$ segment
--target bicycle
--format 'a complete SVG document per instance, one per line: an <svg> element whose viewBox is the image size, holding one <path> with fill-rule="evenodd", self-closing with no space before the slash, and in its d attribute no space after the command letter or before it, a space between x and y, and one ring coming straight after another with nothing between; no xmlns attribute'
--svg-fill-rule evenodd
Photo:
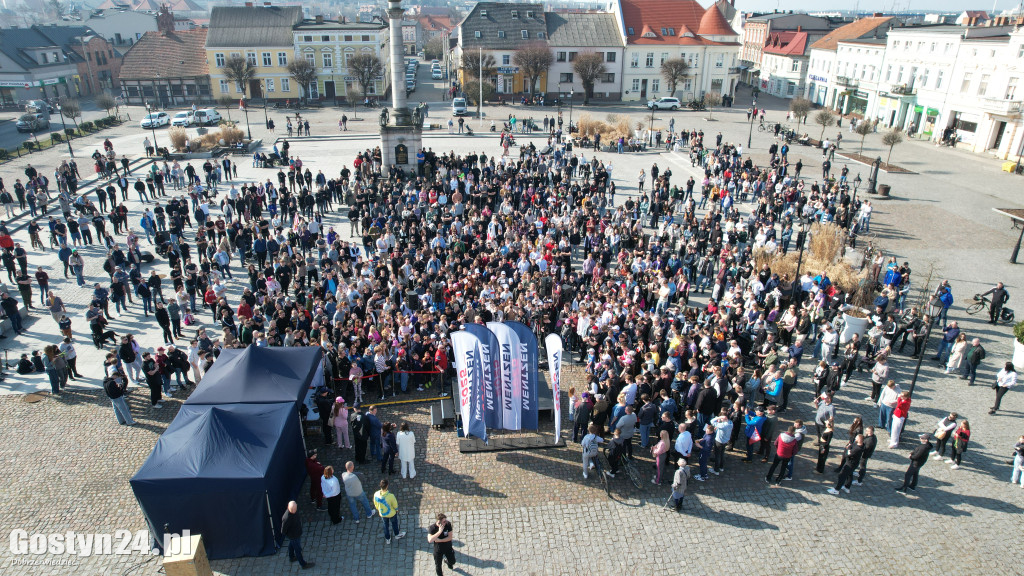
<svg viewBox="0 0 1024 576"><path fill-rule="evenodd" d="M974 315L990 307L991 301L983 295L979 294L975 294L973 298L974 303L966 308L966 312L970 315ZM1004 307L1001 309L998 321L1008 323L1012 323L1014 319L1014 310Z"/></svg>
<svg viewBox="0 0 1024 576"><path fill-rule="evenodd" d="M620 474L625 474L632 484L638 489L642 487L642 482L640 473L636 465L635 458L630 458L628 454L624 454L620 457L619 466L619 470L616 476ZM601 473L604 479L606 490L610 496L610 487L607 474ZM604 459L608 466L608 470L610 473L611 467L608 457L607 448L603 452Z"/></svg>

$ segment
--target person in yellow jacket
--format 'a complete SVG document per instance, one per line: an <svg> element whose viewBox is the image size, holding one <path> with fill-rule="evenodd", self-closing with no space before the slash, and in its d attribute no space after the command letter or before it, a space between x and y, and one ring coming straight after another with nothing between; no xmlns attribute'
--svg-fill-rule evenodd
<svg viewBox="0 0 1024 576"><path fill-rule="evenodd" d="M387 479L380 480L380 489L374 494L373 499L374 505L383 521L384 525L384 536L386 544L390 544L392 530L396 539L401 539L406 535L406 531L400 531L398 517L397 518L398 504L396 498L388 489L389 483Z"/></svg>

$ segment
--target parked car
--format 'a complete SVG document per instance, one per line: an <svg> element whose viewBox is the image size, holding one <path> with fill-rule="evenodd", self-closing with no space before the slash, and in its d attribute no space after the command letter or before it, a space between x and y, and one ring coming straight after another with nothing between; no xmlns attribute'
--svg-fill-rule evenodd
<svg viewBox="0 0 1024 576"><path fill-rule="evenodd" d="M49 128L49 119L45 112L36 112L34 113L26 113L19 117L16 123L17 132L34 132L47 129Z"/></svg>
<svg viewBox="0 0 1024 576"><path fill-rule="evenodd" d="M186 111L175 114L171 121L171 125L174 126L187 127L191 125L191 119L190 117L191 113Z"/></svg>
<svg viewBox="0 0 1024 576"><path fill-rule="evenodd" d="M223 117L214 109L209 108L205 109L201 109L188 113L192 124L202 126L217 125Z"/></svg>
<svg viewBox="0 0 1024 576"><path fill-rule="evenodd" d="M47 102L43 100L30 100L26 103L25 108L26 112L30 113L41 112L46 112L50 114L55 113L55 108Z"/></svg>
<svg viewBox="0 0 1024 576"><path fill-rule="evenodd" d="M170 116L165 112L159 112L155 113L150 113L143 118L140 123L141 127L146 129L164 126L170 124Z"/></svg>
<svg viewBox="0 0 1024 576"><path fill-rule="evenodd" d="M656 100L649 101L647 105L648 109L654 109L663 110L661 109L677 110L681 105L679 98L669 97L663 97Z"/></svg>
<svg viewBox="0 0 1024 576"><path fill-rule="evenodd" d="M465 115L467 112L467 100L463 97L457 97L452 99L452 113L457 116Z"/></svg>

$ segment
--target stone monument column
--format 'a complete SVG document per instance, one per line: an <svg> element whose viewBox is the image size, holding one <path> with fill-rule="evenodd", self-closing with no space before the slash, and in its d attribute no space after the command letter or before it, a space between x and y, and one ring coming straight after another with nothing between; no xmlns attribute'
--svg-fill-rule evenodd
<svg viewBox="0 0 1024 576"><path fill-rule="evenodd" d="M404 44L401 25L404 13L400 0L389 0L388 6L392 102L392 108L388 115L382 115L380 132L383 167L385 171L393 164L407 171L416 171L416 154L422 147L422 119L418 112L414 114L409 108L406 95Z"/></svg>

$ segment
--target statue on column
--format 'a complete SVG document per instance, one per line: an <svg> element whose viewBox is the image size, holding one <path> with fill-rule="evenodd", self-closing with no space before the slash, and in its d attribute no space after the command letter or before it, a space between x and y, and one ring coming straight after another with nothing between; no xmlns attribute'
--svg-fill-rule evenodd
<svg viewBox="0 0 1024 576"><path fill-rule="evenodd" d="M381 127L387 127L389 120L389 113L388 108L384 107L381 111L379 119Z"/></svg>

